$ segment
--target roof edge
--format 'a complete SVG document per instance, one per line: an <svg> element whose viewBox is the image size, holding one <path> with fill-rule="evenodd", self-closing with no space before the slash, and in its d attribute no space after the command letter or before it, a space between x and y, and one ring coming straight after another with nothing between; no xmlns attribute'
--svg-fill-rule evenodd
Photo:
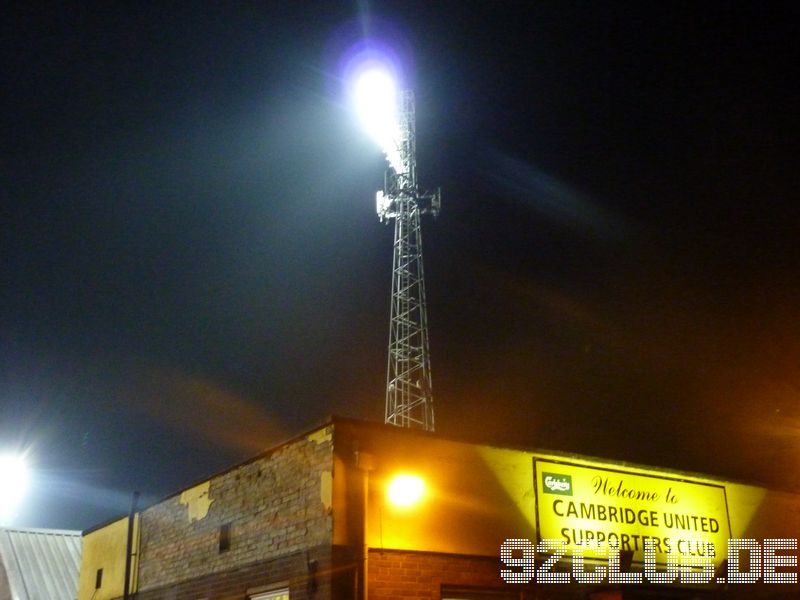
<svg viewBox="0 0 800 600"><path fill-rule="evenodd" d="M25 533L59 535L70 536L80 536L83 532L80 530L52 529L42 528L24 527L8 526L0 526L0 531Z"/></svg>
<svg viewBox="0 0 800 600"><path fill-rule="evenodd" d="M295 435L284 441L269 447L253 456L230 466L198 479L193 480L179 489L162 496L146 505L138 507L136 513L140 514L156 505L176 496L184 491L202 483L230 472L236 469L261 459L317 431L334 424L340 418L329 415L320 423ZM121 520L128 518L129 514L125 512L81 531L82 536L87 535Z"/></svg>

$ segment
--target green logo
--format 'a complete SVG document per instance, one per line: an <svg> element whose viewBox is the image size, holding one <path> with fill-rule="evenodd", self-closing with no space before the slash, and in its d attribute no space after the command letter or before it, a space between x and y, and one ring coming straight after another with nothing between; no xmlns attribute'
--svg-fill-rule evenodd
<svg viewBox="0 0 800 600"><path fill-rule="evenodd" d="M570 475L565 475L543 472L542 475L542 479L544 487L544 493L572 496L572 481Z"/></svg>

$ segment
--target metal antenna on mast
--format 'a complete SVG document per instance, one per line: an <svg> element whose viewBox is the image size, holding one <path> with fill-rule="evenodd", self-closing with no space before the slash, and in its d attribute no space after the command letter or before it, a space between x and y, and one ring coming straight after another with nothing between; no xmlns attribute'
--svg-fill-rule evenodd
<svg viewBox="0 0 800 600"><path fill-rule="evenodd" d="M435 430L424 274L420 215L425 214L439 215L441 201L440 189L430 194L420 191L416 177L415 110L413 91L406 90L401 93L398 121L399 126L396 153L388 157L391 166L386 171L384 190L377 193L377 212L381 222L395 219L389 346L388 351L385 423L394 425L431 431Z"/></svg>

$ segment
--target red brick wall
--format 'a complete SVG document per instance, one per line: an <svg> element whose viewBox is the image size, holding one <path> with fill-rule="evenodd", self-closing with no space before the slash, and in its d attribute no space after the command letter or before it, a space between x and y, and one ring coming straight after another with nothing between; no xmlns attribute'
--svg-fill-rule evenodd
<svg viewBox="0 0 800 600"><path fill-rule="evenodd" d="M506 589L510 591L519 591L504 582L500 577L501 564L499 558L489 558L402 551L371 549L369 555L369 600L391 599L395 600L427 598L433 600L440 600L442 586L475 586Z"/></svg>

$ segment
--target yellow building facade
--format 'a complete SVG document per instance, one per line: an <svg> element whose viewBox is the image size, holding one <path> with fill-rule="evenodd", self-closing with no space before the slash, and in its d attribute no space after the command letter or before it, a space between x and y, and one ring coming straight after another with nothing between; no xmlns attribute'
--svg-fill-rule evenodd
<svg viewBox="0 0 800 600"><path fill-rule="evenodd" d="M292 598L427 598L438 599L707 597L742 598L799 598L797 550L769 542L776 539L796 542L800 531L800 495L697 474L554 452L505 448L446 439L431 434L335 417L330 422L229 470L191 486L137 513L132 589L136 598L263 598L287 594ZM85 533L79 600L103 600L121 597L127 535L127 518ZM583 556L587 574L608 568L608 545L619 549L619 572L639 574L640 584L573 577L575 549ZM710 574L708 583L696 584L677 576L673 584L654 584L643 574L647 565L668 576L671 557L685 556L687 571ZM752 584L730 583L740 571L745 581L757 546L759 576ZM728 539L748 540L737 555L742 565L728 564ZM540 575L548 571L567 575L568 585L543 582ZM564 555L543 571L548 555L544 543ZM789 583L769 583L772 571ZM103 569L102 584L97 588L97 569ZM714 556L708 555L708 542L713 543Z"/></svg>

